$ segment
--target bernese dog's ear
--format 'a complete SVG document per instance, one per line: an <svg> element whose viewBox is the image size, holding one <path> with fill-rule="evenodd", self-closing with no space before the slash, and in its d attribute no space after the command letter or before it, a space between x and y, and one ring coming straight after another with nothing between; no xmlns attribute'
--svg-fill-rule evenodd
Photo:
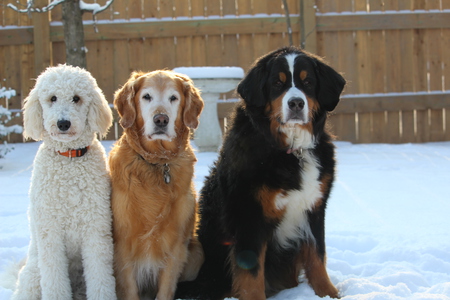
<svg viewBox="0 0 450 300"><path fill-rule="evenodd" d="M254 65L250 69L244 79L238 84L237 91L241 97L245 102L249 106L255 106L260 107L265 106L266 102L266 97L264 92L266 83L267 83L269 74L269 67L268 65L273 55L270 53L256 61Z"/></svg>
<svg viewBox="0 0 450 300"><path fill-rule="evenodd" d="M332 111L337 105L340 99L340 95L344 88L346 82L342 75L341 75L328 65L319 58L317 57L313 57L316 64L316 68L319 81L318 90L318 100L322 108L328 111Z"/></svg>

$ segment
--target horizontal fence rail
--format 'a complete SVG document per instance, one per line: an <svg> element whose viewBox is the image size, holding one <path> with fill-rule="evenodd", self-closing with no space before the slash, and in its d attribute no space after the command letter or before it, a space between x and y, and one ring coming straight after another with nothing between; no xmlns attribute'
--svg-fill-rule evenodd
<svg viewBox="0 0 450 300"><path fill-rule="evenodd" d="M185 19L168 19L164 20L154 19L146 19L116 20L112 21L106 20L101 20L95 23L91 21L84 21L84 32L86 41L150 38L177 37L231 34L255 34L282 33L286 32L286 20L284 16L278 15L269 15L263 16L232 16L221 18L217 17ZM0 28L0 46L5 45L16 45L33 44L33 26L25 26L14 28L8 27ZM53 22L49 24L50 28L50 42L60 42L64 40L63 26L61 22ZM299 15L290 15L294 34L299 32Z"/></svg>

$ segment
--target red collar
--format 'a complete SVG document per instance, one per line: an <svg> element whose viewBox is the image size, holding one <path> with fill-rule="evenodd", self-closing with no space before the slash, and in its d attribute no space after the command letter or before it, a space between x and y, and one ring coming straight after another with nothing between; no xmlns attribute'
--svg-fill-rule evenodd
<svg viewBox="0 0 450 300"><path fill-rule="evenodd" d="M87 152L90 147L91 146L87 146L87 147L79 149L72 149L65 152L62 152L58 151L59 154L63 156L71 158L74 157L80 157L87 153Z"/></svg>

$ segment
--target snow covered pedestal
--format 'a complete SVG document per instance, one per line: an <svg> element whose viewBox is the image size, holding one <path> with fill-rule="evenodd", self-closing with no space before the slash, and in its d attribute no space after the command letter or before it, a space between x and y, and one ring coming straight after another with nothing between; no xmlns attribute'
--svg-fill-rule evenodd
<svg viewBox="0 0 450 300"><path fill-rule="evenodd" d="M244 72L242 68L236 67L182 67L173 69L173 71L187 75L193 80L196 87L201 90L201 95L204 102L204 108L200 118L200 124L194 135L195 144L201 152L212 151L217 151L221 143L222 135L217 113L217 102L220 97L220 93L224 93L233 90L244 76Z"/></svg>

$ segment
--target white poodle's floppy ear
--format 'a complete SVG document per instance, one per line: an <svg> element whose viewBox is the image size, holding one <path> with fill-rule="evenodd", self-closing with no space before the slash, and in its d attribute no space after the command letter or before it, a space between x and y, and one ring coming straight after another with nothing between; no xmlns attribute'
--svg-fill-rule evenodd
<svg viewBox="0 0 450 300"><path fill-rule="evenodd" d="M89 109L88 118L89 125L94 132L98 132L102 136L106 136L109 128L111 127L113 118L111 109L103 93L100 88L96 87L91 93L92 101Z"/></svg>
<svg viewBox="0 0 450 300"><path fill-rule="evenodd" d="M43 114L41 105L39 101L38 94L38 90L36 85L24 101L23 111L24 125L24 130L23 134L25 138L31 138L38 141L42 139L44 131L43 120Z"/></svg>

